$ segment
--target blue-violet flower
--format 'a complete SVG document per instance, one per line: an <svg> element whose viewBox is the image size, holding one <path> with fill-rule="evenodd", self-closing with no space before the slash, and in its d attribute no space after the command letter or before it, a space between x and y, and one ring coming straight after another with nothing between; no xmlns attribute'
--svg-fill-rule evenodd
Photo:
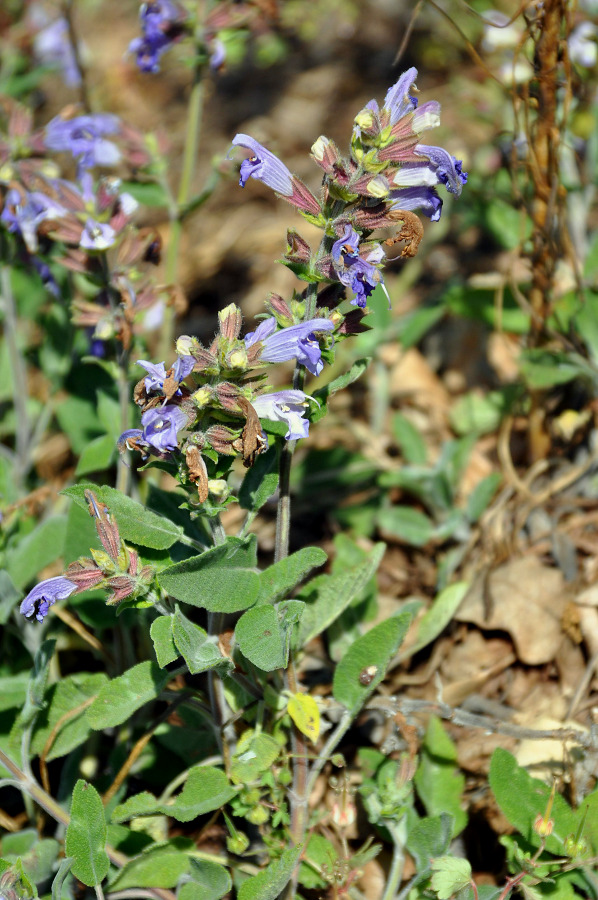
<svg viewBox="0 0 598 900"><path fill-rule="evenodd" d="M375 264L379 264L384 258L384 252L378 244L362 258L359 254L360 235L347 223L343 235L332 245L332 259L339 281L353 291L355 295L351 300L352 304L364 308L367 304L367 300L377 286L381 285L388 297L380 271L376 268Z"/></svg>
<svg viewBox="0 0 598 900"><path fill-rule="evenodd" d="M174 3L169 0L151 0L151 2L143 3L140 10L140 19L142 31L142 37L135 38L129 45L128 51L136 54L136 61L140 70L144 72L156 73L160 70L159 59L175 42L183 32L182 24L184 20L184 12Z"/></svg>
<svg viewBox="0 0 598 900"><path fill-rule="evenodd" d="M279 362L296 359L299 364L303 365L314 375L319 375L324 367L321 358L321 350L314 333L320 331L333 331L336 325L327 319L314 319L294 325L275 331L277 320L273 317L262 321L256 330L245 336L246 349L260 341L263 343L259 358L267 362Z"/></svg>
<svg viewBox="0 0 598 900"><path fill-rule="evenodd" d="M241 163L239 186L244 187L250 177L256 178L280 194L287 197L293 195L293 186L292 175L282 161L249 135L238 133L232 141L233 146L241 146L251 151L252 155Z"/></svg>
<svg viewBox="0 0 598 900"><path fill-rule="evenodd" d="M114 142L106 139L105 135L118 133L120 126L118 117L103 112L75 117L67 121L59 116L49 122L45 130L45 145L52 150L70 152L78 164L78 177L82 177L83 171L94 166L112 166L120 160L120 151Z"/></svg>
<svg viewBox="0 0 598 900"><path fill-rule="evenodd" d="M177 432L187 424L187 418L180 408L174 405L166 405L148 410L142 415L141 422L143 429L143 439L152 447L162 453L176 450L178 446Z"/></svg>
<svg viewBox="0 0 598 900"><path fill-rule="evenodd" d="M59 576L42 581L33 588L21 603L19 612L27 617L34 616L40 623L48 613L49 609L56 601L65 599L77 590L77 585L64 576Z"/></svg>
<svg viewBox="0 0 598 900"><path fill-rule="evenodd" d="M262 395L253 400L252 404L259 417L275 421L280 421L286 424L289 428L284 438L291 440L307 437L309 429L309 421L303 418L304 413L307 406L306 395L302 390L284 390Z"/></svg>

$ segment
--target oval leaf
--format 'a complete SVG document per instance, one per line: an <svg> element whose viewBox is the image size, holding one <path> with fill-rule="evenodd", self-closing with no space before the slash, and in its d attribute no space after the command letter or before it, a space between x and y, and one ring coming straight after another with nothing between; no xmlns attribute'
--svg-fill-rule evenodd
<svg viewBox="0 0 598 900"><path fill-rule="evenodd" d="M72 873L84 884L91 887L100 884L107 875L109 868L109 859L105 851L106 839L106 826L104 810L100 796L93 786L81 779L75 785L71 808L71 818L67 828L65 848L68 856L73 858Z"/></svg>
<svg viewBox="0 0 598 900"><path fill-rule="evenodd" d="M409 613L403 613L380 623L354 642L336 668L333 683L333 696L355 714L383 678L388 665L403 640L411 619Z"/></svg>
<svg viewBox="0 0 598 900"><path fill-rule="evenodd" d="M101 688L98 695L87 711L87 719L92 728L97 730L122 724L139 708L157 696L171 676L168 672L162 671L156 662L147 660L133 667Z"/></svg>
<svg viewBox="0 0 598 900"><path fill-rule="evenodd" d="M320 731L320 714L318 706L315 700L311 695L298 693L292 695L288 703L287 710L292 720L300 732L310 739L313 743L317 742Z"/></svg>

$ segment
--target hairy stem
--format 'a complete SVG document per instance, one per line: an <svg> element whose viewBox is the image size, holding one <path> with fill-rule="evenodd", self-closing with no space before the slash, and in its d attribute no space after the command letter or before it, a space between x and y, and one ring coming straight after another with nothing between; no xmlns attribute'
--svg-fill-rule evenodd
<svg viewBox="0 0 598 900"><path fill-rule="evenodd" d="M18 345L17 320L16 305L10 277L10 269L3 265L0 269L0 290L4 315L4 330L9 356L12 373L13 387L13 403L15 414L15 438L14 477L19 490L23 487L23 483L26 473L30 456L30 440L31 430L26 406L27 394L27 376L24 361Z"/></svg>
<svg viewBox="0 0 598 900"><path fill-rule="evenodd" d="M401 881L405 862L406 820L403 819L397 823L386 819L385 824L390 833L393 840L393 853L391 865L382 900L394 900L396 893Z"/></svg>
<svg viewBox="0 0 598 900"><path fill-rule="evenodd" d="M200 137L204 95L204 87L202 77L202 68L198 65L194 72L194 78L189 100L186 135L183 156L181 176L178 189L176 206L171 208L170 217L171 228L166 260L166 283L176 284L178 271L178 258L182 233L184 210L191 198L191 190ZM175 310L169 306L165 312L164 322L162 326L159 356L166 359L171 352L174 335Z"/></svg>

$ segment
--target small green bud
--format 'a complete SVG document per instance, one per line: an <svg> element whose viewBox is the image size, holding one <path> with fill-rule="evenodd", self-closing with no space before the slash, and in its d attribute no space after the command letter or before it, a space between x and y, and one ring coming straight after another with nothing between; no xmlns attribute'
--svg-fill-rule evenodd
<svg viewBox="0 0 598 900"><path fill-rule="evenodd" d="M264 806L256 806L247 812L244 818L249 822L255 825L265 824L270 819L270 813Z"/></svg>
<svg viewBox="0 0 598 900"><path fill-rule="evenodd" d="M238 855L243 854L248 848L250 841L247 835L242 832L236 831L235 835L227 837L226 841L226 845L228 852Z"/></svg>
<svg viewBox="0 0 598 900"><path fill-rule="evenodd" d="M192 394L192 399L196 406L200 409L204 408L210 401L212 397L211 389L207 386L203 386L196 391Z"/></svg>
<svg viewBox="0 0 598 900"><path fill-rule="evenodd" d="M288 768L284 768L279 771L277 778L278 783L283 786L286 786L290 784L292 780L292 772Z"/></svg>

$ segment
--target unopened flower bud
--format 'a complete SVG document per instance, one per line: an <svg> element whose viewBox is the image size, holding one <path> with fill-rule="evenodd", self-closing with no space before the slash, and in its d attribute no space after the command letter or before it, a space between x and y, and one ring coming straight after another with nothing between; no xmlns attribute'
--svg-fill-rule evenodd
<svg viewBox="0 0 598 900"><path fill-rule="evenodd" d="M176 341L176 352L178 356L183 356L192 355L194 349L198 344L197 338L186 335L181 335Z"/></svg>
<svg viewBox="0 0 598 900"><path fill-rule="evenodd" d="M209 404L212 397L212 390L207 386L203 386L193 393L191 398L198 409L202 409Z"/></svg>
<svg viewBox="0 0 598 900"><path fill-rule="evenodd" d="M242 855L248 848L250 841L246 834L237 831L234 837L227 837L226 841L226 845L228 852L238 855Z"/></svg>
<svg viewBox="0 0 598 900"><path fill-rule="evenodd" d="M216 498L223 499L227 496L229 489L226 480L222 479L214 479L208 481L208 485L209 493Z"/></svg>
<svg viewBox="0 0 598 900"><path fill-rule="evenodd" d="M322 135L321 135L311 147L311 152L316 160L321 162L324 158L327 148L330 142L328 138Z"/></svg>
<svg viewBox="0 0 598 900"><path fill-rule="evenodd" d="M225 357L225 364L228 369L246 369L248 365L247 353L244 347L240 346L229 352Z"/></svg>
<svg viewBox="0 0 598 900"><path fill-rule="evenodd" d="M534 822L533 827L534 832L541 837L547 837L552 833L554 825L554 820L551 819L542 814L538 814Z"/></svg>
<svg viewBox="0 0 598 900"><path fill-rule="evenodd" d="M222 336L230 340L236 340L239 335L242 323L242 317L240 309L234 304L230 304L218 313L220 325L220 331Z"/></svg>
<svg viewBox="0 0 598 900"><path fill-rule="evenodd" d="M265 824L270 819L270 813L264 806L256 806L247 812L244 818L249 822L255 825Z"/></svg>
<svg viewBox="0 0 598 900"><path fill-rule="evenodd" d="M354 120L356 126L362 130L366 131L372 129L375 120L372 111L366 107L360 111Z"/></svg>
<svg viewBox="0 0 598 900"><path fill-rule="evenodd" d="M586 855L589 851L589 844L584 836L577 838L572 834L566 838L564 845L564 850L567 855L574 858Z"/></svg>

